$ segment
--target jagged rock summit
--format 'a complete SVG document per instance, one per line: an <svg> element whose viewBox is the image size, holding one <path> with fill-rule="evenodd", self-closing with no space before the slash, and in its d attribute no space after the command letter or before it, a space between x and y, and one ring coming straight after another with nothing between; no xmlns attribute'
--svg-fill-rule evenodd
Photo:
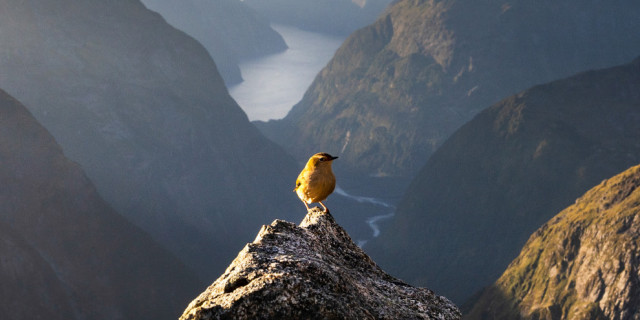
<svg viewBox="0 0 640 320"><path fill-rule="evenodd" d="M189 305L180 320L206 319L461 319L461 314L457 307L446 298L438 296L428 289L413 287L385 273L355 244L343 228L337 224L331 215L316 208L310 211L299 226L282 220L275 220L271 225L263 226L254 242L246 245L222 276L217 280Z"/></svg>

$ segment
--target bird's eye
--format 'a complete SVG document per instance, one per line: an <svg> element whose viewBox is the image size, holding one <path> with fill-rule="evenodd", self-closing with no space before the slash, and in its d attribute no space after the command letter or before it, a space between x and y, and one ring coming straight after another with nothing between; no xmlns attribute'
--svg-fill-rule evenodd
<svg viewBox="0 0 640 320"><path fill-rule="evenodd" d="M326 159L327 158L324 157L320 158L320 161L326 161Z"/></svg>

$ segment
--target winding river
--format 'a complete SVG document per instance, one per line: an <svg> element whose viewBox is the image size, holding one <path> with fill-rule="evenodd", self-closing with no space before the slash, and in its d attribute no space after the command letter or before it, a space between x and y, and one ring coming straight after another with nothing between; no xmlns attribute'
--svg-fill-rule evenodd
<svg viewBox="0 0 640 320"><path fill-rule="evenodd" d="M281 25L271 26L282 35L289 48L284 52L253 60L245 61L239 65L244 81L229 88L229 92L248 116L251 121L277 119L283 118L295 104L299 102L315 77L330 60L345 38L306 31L293 27ZM332 198L327 201L332 204L338 205L344 215L336 215L336 219L345 227L359 246L363 246L371 239L379 236L381 232L380 223L394 216L395 206L388 201L373 197L357 195L369 193L371 184L380 183L383 188L387 184L375 181L370 181L365 189L361 186L337 187ZM389 195L388 189L384 194Z"/></svg>

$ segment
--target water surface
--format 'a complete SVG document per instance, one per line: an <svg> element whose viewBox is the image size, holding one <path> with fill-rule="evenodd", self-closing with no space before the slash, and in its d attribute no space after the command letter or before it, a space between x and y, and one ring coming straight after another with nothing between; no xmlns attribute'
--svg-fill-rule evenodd
<svg viewBox="0 0 640 320"><path fill-rule="evenodd" d="M330 60L343 41L342 37L306 31L294 27L281 25L272 25L273 28L283 36L289 48L284 52L267 56L262 58L241 62L239 66L244 80L242 83L229 88L229 92L248 116L250 121L259 120L282 119L294 105L301 100L304 93L310 85L315 77Z"/></svg>
<svg viewBox="0 0 640 320"><path fill-rule="evenodd" d="M281 34L290 48L284 52L240 63L240 67L244 82L229 88L229 92L247 114L251 121L277 119L283 118L296 103L300 101L315 77L330 60L344 39L340 37L301 30L294 27L279 25L271 26ZM357 179L339 176L339 183L345 182L345 188L339 186L327 202L338 222L345 227L358 245L363 246L371 239L379 236L381 232L381 224L393 218L395 210L394 202L399 195L399 190L388 190L390 184L388 180L369 178L361 182Z"/></svg>

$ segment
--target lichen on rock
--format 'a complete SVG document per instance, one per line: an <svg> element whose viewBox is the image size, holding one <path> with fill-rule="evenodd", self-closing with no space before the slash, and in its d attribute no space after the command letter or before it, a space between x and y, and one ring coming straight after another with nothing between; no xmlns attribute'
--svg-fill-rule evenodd
<svg viewBox="0 0 640 320"><path fill-rule="evenodd" d="M413 287L385 273L352 240L345 230L337 224L331 215L318 209L312 209L298 226L289 222L277 220L261 229L254 242L246 245L223 275L219 278L189 305L180 320L226 319L460 319L461 315L457 307L446 298L438 296L428 289Z"/></svg>

